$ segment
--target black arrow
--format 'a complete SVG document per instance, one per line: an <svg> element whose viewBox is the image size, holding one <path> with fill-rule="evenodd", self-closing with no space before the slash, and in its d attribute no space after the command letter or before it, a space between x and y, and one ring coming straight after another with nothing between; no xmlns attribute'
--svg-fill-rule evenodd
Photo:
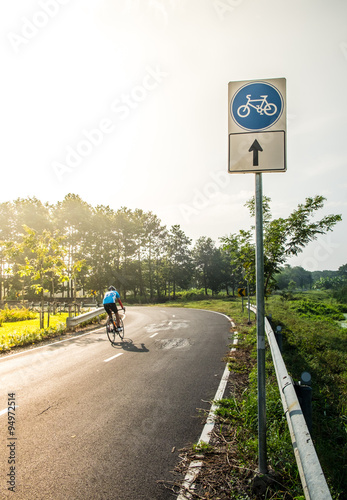
<svg viewBox="0 0 347 500"><path fill-rule="evenodd" d="M259 166L258 153L260 151L262 152L263 150L258 141L256 140L255 139L249 150L249 152L252 152L253 150L253 166Z"/></svg>

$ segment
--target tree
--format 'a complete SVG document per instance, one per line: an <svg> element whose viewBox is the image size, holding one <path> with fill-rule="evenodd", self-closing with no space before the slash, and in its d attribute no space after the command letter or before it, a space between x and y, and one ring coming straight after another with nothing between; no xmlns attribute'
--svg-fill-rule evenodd
<svg viewBox="0 0 347 500"><path fill-rule="evenodd" d="M215 293L221 290L225 284L227 280L225 273L225 261L223 257L225 254L222 250L215 247L215 244L210 237L200 237L195 244L192 254L193 254L193 262L195 269L195 274L198 285L203 287L205 291L205 295L208 295L208 289L211 289Z"/></svg>
<svg viewBox="0 0 347 500"><path fill-rule="evenodd" d="M66 195L63 201L58 203L54 208L52 216L54 227L65 235L64 243L67 249L65 257L67 280L67 296L72 298L75 293L75 285L73 276L75 267L79 267L78 263L84 259L85 248L88 244L91 230L91 224L93 213L92 207L85 202L77 195L71 193Z"/></svg>
<svg viewBox="0 0 347 500"><path fill-rule="evenodd" d="M232 235L220 238L220 239L223 244L223 250L229 255L231 267L232 286L233 294L234 296L236 290L240 285L244 285L246 280L251 290L255 285L255 246L252 240L252 231L239 230L239 234L232 234Z"/></svg>
<svg viewBox="0 0 347 500"><path fill-rule="evenodd" d="M311 288L313 280L312 273L299 266L292 267L286 264L280 271L276 278L276 288L281 289L287 289L290 281L294 282L296 288Z"/></svg>
<svg viewBox="0 0 347 500"><path fill-rule="evenodd" d="M7 254L13 258L18 257L18 254L23 254L25 262L18 265L18 274L21 276L26 276L30 277L31 283L31 288L40 296L41 302L40 328L44 328L44 292L47 291L47 284L50 283L54 286L54 280L57 276L62 282L66 279L64 275L65 265L64 261L65 251L61 244L63 238L56 233L52 235L49 231L45 230L40 234L28 227L24 226L24 233L22 242L18 243L12 242L7 243Z"/></svg>
<svg viewBox="0 0 347 500"><path fill-rule="evenodd" d="M169 294L170 297L170 288L172 284L173 296L175 299L176 287L186 288L189 284L192 276L192 265L191 252L189 247L191 243L191 239L185 235L184 231L180 227L179 225L173 225L170 230L167 236L166 248L167 256L167 275Z"/></svg>
<svg viewBox="0 0 347 500"><path fill-rule="evenodd" d="M342 220L341 215L328 215L317 221L312 220L317 210L323 208L325 199L323 196L307 197L304 204L299 204L297 208L285 219L284 218L272 219L270 208L270 198L263 196L263 216L264 238L264 283L265 293L269 293L275 286L275 276L281 271L281 267L289 257L296 255L301 252L308 243L316 239L318 235L323 234L332 230L336 223ZM240 231L240 235L246 236L246 242L248 246L248 263L250 270L253 274L255 270L254 259L250 262L251 249L255 245L250 241L250 232ZM255 217L255 200L254 197L246 203L252 217ZM227 243L225 248L229 248Z"/></svg>

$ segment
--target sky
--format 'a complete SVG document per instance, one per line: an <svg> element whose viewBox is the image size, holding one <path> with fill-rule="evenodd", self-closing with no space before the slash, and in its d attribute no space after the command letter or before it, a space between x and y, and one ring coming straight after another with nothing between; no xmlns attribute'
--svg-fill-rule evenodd
<svg viewBox="0 0 347 500"><path fill-rule="evenodd" d="M346 141L347 137L347 2L342 0L128 0L18 0L0 4L1 56L0 128L1 138L1 179L0 202L29 197L52 203L60 201L69 193L75 193L92 205L108 205L115 210L121 207L151 211L168 227L177 223L193 241L202 236L211 237L219 246L219 238L249 228L252 221L244 204L255 194L255 174L228 174L228 82L285 78L287 107L286 152L287 172L263 172L263 194L270 197L273 217L286 217L309 196L322 195L328 200L317 216L340 213L343 219L331 232L310 243L302 253L287 262L293 266L299 265L310 271L327 269L334 270L346 263L347 179Z"/></svg>

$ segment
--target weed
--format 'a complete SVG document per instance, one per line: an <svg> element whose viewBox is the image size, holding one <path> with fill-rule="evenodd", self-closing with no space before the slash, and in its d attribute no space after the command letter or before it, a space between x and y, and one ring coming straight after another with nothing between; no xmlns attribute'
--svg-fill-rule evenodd
<svg viewBox="0 0 347 500"><path fill-rule="evenodd" d="M210 444L203 441L199 441L198 443L193 445L193 451L199 453L204 453L202 454L210 453L213 451L213 447Z"/></svg>

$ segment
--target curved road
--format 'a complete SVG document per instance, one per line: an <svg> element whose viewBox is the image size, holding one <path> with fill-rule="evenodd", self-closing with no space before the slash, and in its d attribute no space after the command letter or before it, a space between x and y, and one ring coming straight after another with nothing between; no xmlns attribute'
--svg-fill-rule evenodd
<svg viewBox="0 0 347 500"><path fill-rule="evenodd" d="M179 308L149 307L128 307L125 322L125 340L112 348L102 327L81 336L0 358L0 497L24 500L106 499L113 500L163 500L175 497L161 481L174 481L175 477L171 472L178 461L179 449L198 441L203 427L203 419L199 415L198 408L208 409L217 389L225 367L223 360L231 342L230 323L226 316L208 311ZM15 436L10 437L8 429L7 393L15 393L16 404L15 421ZM15 495L7 489L10 472L15 482ZM9 458L15 458L15 469L10 470Z"/></svg>

